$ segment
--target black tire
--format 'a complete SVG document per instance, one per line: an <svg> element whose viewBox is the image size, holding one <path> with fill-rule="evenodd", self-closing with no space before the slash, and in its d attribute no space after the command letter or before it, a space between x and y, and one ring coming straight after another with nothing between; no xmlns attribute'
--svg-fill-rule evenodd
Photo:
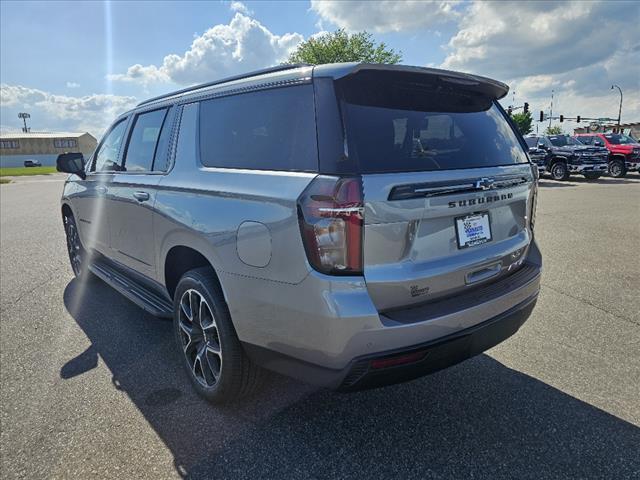
<svg viewBox="0 0 640 480"><path fill-rule="evenodd" d="M626 175L626 167L624 162L620 160L612 160L608 165L609 169L608 170L609 176L616 178L624 178Z"/></svg>
<svg viewBox="0 0 640 480"><path fill-rule="evenodd" d="M214 272L211 268L205 267L191 270L184 274L177 285L174 297L174 330L180 357L188 376L197 392L210 402L218 404L228 403L250 394L260 385L263 372L261 368L252 363L243 350L231 320L229 310Z"/></svg>
<svg viewBox="0 0 640 480"><path fill-rule="evenodd" d="M63 216L63 222L65 230L68 254L72 269L77 279L88 279L91 277L91 273L88 268L90 261L90 257L87 251L82 244L76 222L73 215L69 213L65 213Z"/></svg>
<svg viewBox="0 0 640 480"><path fill-rule="evenodd" d="M583 174L586 179L590 180L594 180L600 178L602 175L602 173L598 172L587 172Z"/></svg>
<svg viewBox="0 0 640 480"><path fill-rule="evenodd" d="M559 181L565 181L569 179L570 174L566 163L562 161L556 161L551 167L550 172L552 179Z"/></svg>

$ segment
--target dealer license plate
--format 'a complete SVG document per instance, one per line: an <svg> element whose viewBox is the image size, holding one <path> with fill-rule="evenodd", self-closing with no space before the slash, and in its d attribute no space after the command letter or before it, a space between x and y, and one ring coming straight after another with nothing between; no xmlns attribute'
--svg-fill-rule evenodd
<svg viewBox="0 0 640 480"><path fill-rule="evenodd" d="M459 217L455 219L458 248L462 249L472 246L483 244L491 240L490 217L486 211L481 213L477 213L463 217Z"/></svg>

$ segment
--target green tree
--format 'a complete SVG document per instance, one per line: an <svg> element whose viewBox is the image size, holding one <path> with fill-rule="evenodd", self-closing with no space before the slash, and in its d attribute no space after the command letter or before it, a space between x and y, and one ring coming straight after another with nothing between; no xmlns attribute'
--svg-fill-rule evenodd
<svg viewBox="0 0 640 480"><path fill-rule="evenodd" d="M533 119L530 112L520 112L512 114L512 119L516 125L518 129L522 135L526 135L532 131L532 123Z"/></svg>
<svg viewBox="0 0 640 480"><path fill-rule="evenodd" d="M545 134L548 135L559 135L563 134L563 131L561 127L559 126L550 126L545 130Z"/></svg>
<svg viewBox="0 0 640 480"><path fill-rule="evenodd" d="M287 63L300 63L319 64L343 62L357 62L391 64L399 63L402 59L402 54L390 48L383 42L376 43L371 34L366 31L352 34L347 33L344 29L339 29L334 32L311 38L299 44L295 51L289 57Z"/></svg>

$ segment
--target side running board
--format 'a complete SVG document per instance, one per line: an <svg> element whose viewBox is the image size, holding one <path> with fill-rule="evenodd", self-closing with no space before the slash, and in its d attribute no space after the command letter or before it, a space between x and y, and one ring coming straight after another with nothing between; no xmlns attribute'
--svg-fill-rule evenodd
<svg viewBox="0 0 640 480"><path fill-rule="evenodd" d="M170 318L173 316L173 306L169 300L164 298L132 279L102 260L96 260L89 265L90 271L106 283L144 310L157 317Z"/></svg>

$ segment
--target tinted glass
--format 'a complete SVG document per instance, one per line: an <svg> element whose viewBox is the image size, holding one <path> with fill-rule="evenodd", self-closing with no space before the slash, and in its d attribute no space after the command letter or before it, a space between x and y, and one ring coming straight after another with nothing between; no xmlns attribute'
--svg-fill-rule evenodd
<svg viewBox="0 0 640 480"><path fill-rule="evenodd" d="M604 137L606 138L609 143L617 145L620 144L627 144L636 143L635 140L630 137L626 135L620 134L605 134Z"/></svg>
<svg viewBox="0 0 640 480"><path fill-rule="evenodd" d="M538 143L538 137L525 137L525 141L528 147L537 147Z"/></svg>
<svg viewBox="0 0 640 480"><path fill-rule="evenodd" d="M589 136L578 136L580 137L575 137L576 140L581 143L585 145L589 145L593 144L593 137Z"/></svg>
<svg viewBox="0 0 640 480"><path fill-rule="evenodd" d="M526 163L527 158L514 132L498 108L494 104L486 111L463 113L439 112L386 108L347 104L347 131L349 155L356 155L362 172L376 172L459 169Z"/></svg>
<svg viewBox="0 0 640 480"><path fill-rule="evenodd" d="M374 73L360 76L360 80L347 80L339 82L339 98L343 99L342 110L345 121L348 151L348 157L356 163L359 172L365 173L440 170L508 165L528 162L528 158L518 137L500 108L486 96L457 84L442 85L432 77Z"/></svg>
<svg viewBox="0 0 640 480"><path fill-rule="evenodd" d="M118 162L118 156L125 132L126 124L126 119L123 119L113 127L103 140L96 155L93 170L98 172L107 171L118 171L122 169Z"/></svg>
<svg viewBox="0 0 640 480"><path fill-rule="evenodd" d="M579 142L571 137L564 135L560 135L556 136L549 136L548 138L553 146L560 147L570 145L578 145L576 146L584 145Z"/></svg>
<svg viewBox="0 0 640 480"><path fill-rule="evenodd" d="M317 156L314 107L313 102L313 90L311 84L292 87L266 90L203 101L200 105L200 154L202 163L206 166L215 167L279 170L317 171Z"/></svg>
<svg viewBox="0 0 640 480"><path fill-rule="evenodd" d="M161 130L167 113L167 109L162 109L137 115L130 137L126 153L124 165L124 170L129 172L144 171L151 171Z"/></svg>

